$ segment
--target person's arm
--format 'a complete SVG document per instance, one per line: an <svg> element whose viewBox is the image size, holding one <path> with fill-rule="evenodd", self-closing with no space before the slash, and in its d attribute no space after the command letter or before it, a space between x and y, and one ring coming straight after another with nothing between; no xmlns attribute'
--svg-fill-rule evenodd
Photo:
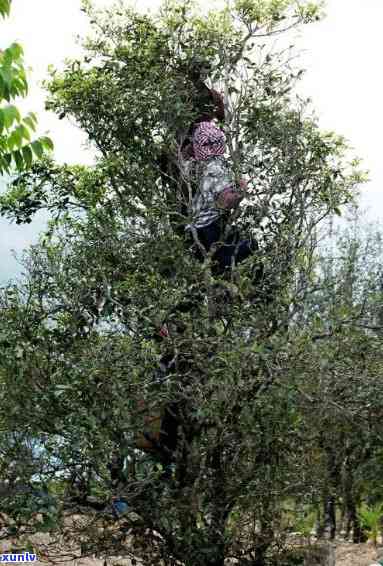
<svg viewBox="0 0 383 566"><path fill-rule="evenodd" d="M247 184L245 180L240 180L238 184L234 180L224 161L220 160L209 164L207 173L204 180L202 194L207 196L203 198L210 201L211 207L217 208L223 210L231 210L237 207L244 197Z"/></svg>
<svg viewBox="0 0 383 566"><path fill-rule="evenodd" d="M247 183L245 180L241 179L237 185L233 183L225 187L223 191L218 195L217 200L217 206L225 210L231 210L237 208L240 203L245 195Z"/></svg>
<svg viewBox="0 0 383 566"><path fill-rule="evenodd" d="M218 160L207 165L207 170L201 184L201 194L204 201L210 204L212 208L217 208L217 203L220 194L224 191L226 187L232 185L233 181L231 177L228 169L222 160Z"/></svg>

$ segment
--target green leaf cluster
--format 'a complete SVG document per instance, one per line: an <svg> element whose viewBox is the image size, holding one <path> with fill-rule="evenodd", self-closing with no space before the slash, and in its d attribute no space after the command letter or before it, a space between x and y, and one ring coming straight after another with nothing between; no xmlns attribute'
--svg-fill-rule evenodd
<svg viewBox="0 0 383 566"><path fill-rule="evenodd" d="M291 0L235 0L234 6L239 15L248 26L254 26L258 29L266 29L269 31L277 30L279 25L283 22L290 26L292 21L288 22L289 18L295 19L300 22L308 23L319 19L321 15L321 3L308 1L291 2Z"/></svg>
<svg viewBox="0 0 383 566"><path fill-rule="evenodd" d="M0 174L11 173L14 169L19 172L29 168L34 160L40 158L45 151L50 151L54 148L52 142L48 137L43 136L32 141L32 134L36 130L37 120L35 114L30 113L23 118L16 106L10 103L16 98L26 96L28 92L28 85L23 60L23 49L18 43L14 43L0 53ZM9 15L10 7L10 1L3 0L0 4L0 14L4 16Z"/></svg>
<svg viewBox="0 0 383 566"><path fill-rule="evenodd" d="M372 506L363 505L359 511L359 516L362 526L367 530L369 538L376 548L381 528L381 523L383 515L383 503L378 503Z"/></svg>
<svg viewBox="0 0 383 566"><path fill-rule="evenodd" d="M3 17L9 16L10 12L11 4L11 0L0 0L0 15Z"/></svg>

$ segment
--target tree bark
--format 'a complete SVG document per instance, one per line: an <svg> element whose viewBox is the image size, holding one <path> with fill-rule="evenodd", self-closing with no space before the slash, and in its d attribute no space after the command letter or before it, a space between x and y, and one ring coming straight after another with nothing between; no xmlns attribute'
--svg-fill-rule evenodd
<svg viewBox="0 0 383 566"><path fill-rule="evenodd" d="M336 503L334 495L331 494L325 497L324 504L324 536L330 540L334 540L336 532Z"/></svg>
<svg viewBox="0 0 383 566"><path fill-rule="evenodd" d="M306 549L304 561L304 566L335 566L335 554L334 547L330 544L322 544L320 545L314 545Z"/></svg>

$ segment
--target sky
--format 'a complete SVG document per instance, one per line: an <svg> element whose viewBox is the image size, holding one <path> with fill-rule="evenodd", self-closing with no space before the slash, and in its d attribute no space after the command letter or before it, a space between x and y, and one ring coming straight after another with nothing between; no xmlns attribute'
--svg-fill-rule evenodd
<svg viewBox="0 0 383 566"><path fill-rule="evenodd" d="M383 82L381 70L383 4L382 0L327 0L325 10L327 17L322 21L304 28L294 39L295 46L302 51L300 63L307 71L299 88L302 94L311 97L321 126L345 136L370 173L370 182L362 188L361 204L370 221L383 220L383 160L381 156L381 133L383 117ZM41 84L47 76L48 65L60 66L65 58L75 57L81 53L76 37L85 35L90 28L86 17L81 11L81 0L13 0L11 17L0 22L0 48L4 48L16 39L23 45L25 52L25 61L30 70L29 78L30 92L27 98L18 104L23 110L38 112L40 133L46 133L53 139L55 146L55 157L59 162L76 163L92 163L92 153L86 146L86 137L75 125L44 110L45 94ZM29 226L18 226L0 218L0 284L20 273L21 268L14 257L36 240L39 232L45 227L47 216L41 213ZM139 0L140 8L155 8L159 0ZM97 6L106 6L113 4L113 0L93 0Z"/></svg>

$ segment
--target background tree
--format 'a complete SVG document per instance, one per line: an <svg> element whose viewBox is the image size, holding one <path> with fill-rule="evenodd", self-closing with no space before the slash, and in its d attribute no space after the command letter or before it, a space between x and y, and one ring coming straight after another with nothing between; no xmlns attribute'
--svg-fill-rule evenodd
<svg viewBox="0 0 383 566"><path fill-rule="evenodd" d="M342 510L339 531L344 529L346 537L353 536L354 542L360 542L363 537L358 520L358 508L362 500L376 504L376 493L368 479L380 453L379 443L380 429L379 415L380 393L380 351L381 329L378 322L382 299L380 286L382 253L380 231L376 229L365 229L361 220L357 215L336 238L327 239L328 247L321 245L311 278L306 278L305 295L300 292L299 316L295 320L308 329L313 348L308 359L312 370L306 374L306 385L317 392L321 390L321 396L330 405L321 413L309 409L310 421L314 421L316 458L320 453L325 467L322 487L316 497L317 504L323 507L321 529L326 530L329 537L335 538L337 507ZM309 405L314 402L311 391L307 398Z"/></svg>

